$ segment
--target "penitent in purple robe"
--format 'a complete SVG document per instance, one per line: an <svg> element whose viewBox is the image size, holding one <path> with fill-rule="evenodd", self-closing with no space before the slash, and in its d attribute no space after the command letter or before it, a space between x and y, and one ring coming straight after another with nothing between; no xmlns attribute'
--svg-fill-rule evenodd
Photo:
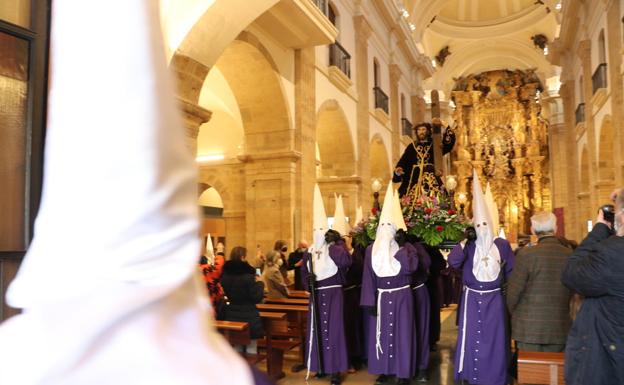
<svg viewBox="0 0 624 385"><path fill-rule="evenodd" d="M372 374L395 375L400 378L412 378L416 372L417 340L414 317L414 302L411 287L412 275L416 270L418 265L417 252L413 245L406 243L393 257L401 263L401 268L398 275L389 277L380 277L376 275L372 267L372 244L367 248L363 276L360 306L376 308L377 317L370 317L367 343L368 371ZM376 342L376 326L377 318L380 322L380 345L378 350ZM391 292L383 292L379 290L397 289ZM380 293L382 298L378 301Z"/></svg>
<svg viewBox="0 0 624 385"><path fill-rule="evenodd" d="M316 307L318 314L321 347L324 373L336 373L348 371L348 357L344 325L344 307L343 288L347 268L351 265L351 257L343 241L339 241L329 247L329 255L338 268L338 272L330 277L316 282ZM317 348L313 338L309 371L319 372ZM309 274L308 267L308 261L311 255L305 252L301 269L304 287L308 288L307 282ZM311 302L308 320L308 334L311 329L312 315ZM306 342L306 364L308 361L310 338ZM331 288L323 289L323 287L336 286Z"/></svg>
<svg viewBox="0 0 624 385"><path fill-rule="evenodd" d="M344 288L344 313L345 331L350 364L353 365L364 357L363 327L362 311L359 304L360 303L363 263L365 248L357 246L353 249L352 258L352 263L347 272Z"/></svg>
<svg viewBox="0 0 624 385"><path fill-rule="evenodd" d="M507 276L512 272L514 255L509 243L505 240L498 238L493 242L500 252L501 264L505 264L498 278L491 282L478 281L472 272L475 249L475 243L470 243L467 247L466 259L462 245L457 245L448 256L448 261L451 266L457 269L461 269L463 273L464 290L459 311L459 325L457 346L455 354L455 380L467 380L470 384L503 385L507 384L508 340L505 329L506 315L505 305L501 290L502 278L503 273Z"/></svg>
<svg viewBox="0 0 624 385"><path fill-rule="evenodd" d="M412 289L414 297L414 304L418 347L416 359L416 366L418 370L427 369L429 361L430 349L430 332L429 328L430 322L430 301L428 289L425 285L428 278L431 259L425 248L419 243L414 244L417 251L418 259L418 267L416 271L412 276Z"/></svg>

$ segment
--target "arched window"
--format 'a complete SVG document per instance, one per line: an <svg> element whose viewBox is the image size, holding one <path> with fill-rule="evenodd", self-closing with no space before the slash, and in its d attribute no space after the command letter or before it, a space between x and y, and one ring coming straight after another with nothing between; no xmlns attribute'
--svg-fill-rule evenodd
<svg viewBox="0 0 624 385"><path fill-rule="evenodd" d="M338 13L333 3L330 2L328 5L328 18L333 25L337 28L339 27L338 24Z"/></svg>
<svg viewBox="0 0 624 385"><path fill-rule="evenodd" d="M401 93L400 96L400 114L401 118L406 118L405 99L405 97L403 93Z"/></svg>
<svg viewBox="0 0 624 385"><path fill-rule="evenodd" d="M600 33L598 41L599 57L599 63L597 64L602 64L607 62L606 55L606 44L605 39L604 28Z"/></svg>
<svg viewBox="0 0 624 385"><path fill-rule="evenodd" d="M373 61L374 81L374 86L376 87L380 87L380 79L379 64L376 58L374 58Z"/></svg>

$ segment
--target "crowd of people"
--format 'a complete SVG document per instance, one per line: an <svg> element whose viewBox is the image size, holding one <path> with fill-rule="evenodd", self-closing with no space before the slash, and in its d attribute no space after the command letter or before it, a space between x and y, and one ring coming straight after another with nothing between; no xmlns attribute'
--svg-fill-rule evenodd
<svg viewBox="0 0 624 385"><path fill-rule="evenodd" d="M556 217L550 212L539 212L530 219L534 242L513 251L509 241L495 236L493 219L478 183L473 186L473 226L466 231L466 239L454 247L445 259L438 249L429 247L407 235L401 215L395 214L399 194L388 188L374 243L366 248L354 246L348 231L336 215L334 229L329 229L319 191L315 195L314 239L310 247L303 239L289 256L286 242L278 240L270 253L258 253L254 262L247 264L245 248L235 246L227 262L223 263L223 250L212 252L210 242L200 264L211 299L222 319L249 322L254 340L264 335L256 306L265 297L288 298L289 289L313 291L310 303L309 337L305 345L308 370L321 377L328 375L332 384L340 384L344 375L366 366L371 374L377 375L376 384L385 384L394 376L399 384L408 384L413 378L426 383L429 356L440 336L440 308L454 301L460 302L457 315L458 335L454 360L456 380L462 383L502 385L511 383L514 351L566 352L566 380L568 384L624 384L623 356L624 316L622 302L623 259L618 257L624 245L624 191L614 192L615 216L611 223L601 210L594 228L580 245L557 236ZM459 292L453 285L454 280L462 283ZM294 282L289 281L288 270L293 270Z"/></svg>

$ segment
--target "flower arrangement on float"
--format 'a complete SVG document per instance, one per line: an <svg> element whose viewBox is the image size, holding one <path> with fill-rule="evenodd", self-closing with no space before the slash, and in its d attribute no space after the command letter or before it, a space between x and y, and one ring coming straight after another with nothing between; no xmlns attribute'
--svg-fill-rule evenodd
<svg viewBox="0 0 624 385"><path fill-rule="evenodd" d="M462 239L466 228L470 225L465 216L452 208L450 196L444 194L438 195L422 195L413 201L408 195L401 198L401 206L408 234L417 237L429 246L437 247L444 242L455 243ZM380 210L373 208L369 217L365 218L353 228L351 234L355 243L361 247L365 247L372 243L375 239L377 227L379 222Z"/></svg>

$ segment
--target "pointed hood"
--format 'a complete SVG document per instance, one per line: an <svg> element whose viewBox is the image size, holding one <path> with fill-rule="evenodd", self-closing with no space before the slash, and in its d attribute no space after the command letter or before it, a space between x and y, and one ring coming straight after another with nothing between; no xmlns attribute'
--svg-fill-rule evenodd
<svg viewBox="0 0 624 385"><path fill-rule="evenodd" d="M350 234L350 228L349 224L346 219L343 202L342 195L339 195L336 199L335 212L334 216L333 229L339 232L343 236Z"/></svg>
<svg viewBox="0 0 624 385"><path fill-rule="evenodd" d="M499 230L499 213L489 182L488 182L486 186L485 197L486 203L492 216L493 223L492 225L494 234L498 234Z"/></svg>
<svg viewBox="0 0 624 385"><path fill-rule="evenodd" d="M363 219L363 213L362 206L358 206L356 209L355 219L354 224L354 226L357 226Z"/></svg>
<svg viewBox="0 0 624 385"><path fill-rule="evenodd" d="M314 217L313 226L313 243L310 250L312 266L308 266L309 270L315 273L317 280L327 279L337 273L338 269L336 265L329 255L329 246L325 240L325 234L329 228L326 214L321 193L318 184L315 185L313 204Z"/></svg>
<svg viewBox="0 0 624 385"><path fill-rule="evenodd" d="M50 83L42 200L35 224L34 238L20 268L6 295L9 304L24 311L0 327L0 362L12 362L0 371L1 384L86 384L97 385L128 382L125 358L135 358L131 374L145 383L181 383L188 384L223 383L252 384L249 367L220 338L208 319L209 300L197 280L197 254L201 247L196 197L197 169L178 113L167 68L157 2L147 0L92 2L58 1L53 2L50 50Z"/></svg>
<svg viewBox="0 0 624 385"><path fill-rule="evenodd" d="M474 170L473 177L473 222L477 234L476 247L473 263L473 273L479 281L490 282L497 278L500 270L500 257L498 249L494 243L495 234L493 230L493 219L479 180L478 175Z"/></svg>
<svg viewBox="0 0 624 385"><path fill-rule="evenodd" d="M208 232L206 239L205 249L204 254L208 260L208 264L212 265L214 262L215 257L213 245L210 232L209 234Z"/></svg>
<svg viewBox="0 0 624 385"><path fill-rule="evenodd" d="M399 195L398 190L395 190L393 195L393 210L394 222L397 228L398 229L402 229L407 232L407 227L404 219L403 212L401 207Z"/></svg>
<svg viewBox="0 0 624 385"><path fill-rule="evenodd" d="M396 233L397 228L394 222L394 213L395 209L394 202L394 193L392 183L389 181L382 208L376 233L376 237L373 244L371 262L373 270L377 276L382 277L396 276L399 272L401 267L400 263L394 257L399 248L399 246L394 238Z"/></svg>

